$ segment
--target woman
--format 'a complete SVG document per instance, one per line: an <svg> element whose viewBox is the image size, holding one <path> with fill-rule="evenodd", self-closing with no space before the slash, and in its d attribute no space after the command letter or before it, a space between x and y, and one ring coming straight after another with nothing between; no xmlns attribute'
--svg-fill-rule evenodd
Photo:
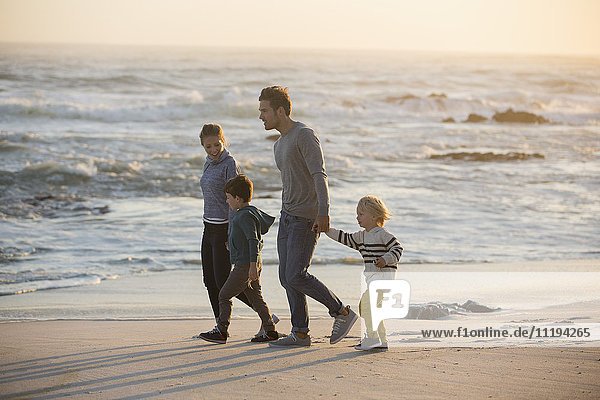
<svg viewBox="0 0 600 400"><path fill-rule="evenodd" d="M234 158L225 147L227 143L221 126L217 124L204 124L199 136L201 144L206 152L207 156L200 182L204 200L204 230L202 238L201 252L203 276L204 283L207 289L214 316L217 320L219 313L219 292L229 276L231 270L230 255L226 245L228 238L228 224L231 211L227 203L224 189L227 181L236 176L242 171ZM251 303L243 292L237 298L252 308ZM278 320L277 316L273 315L274 324ZM262 329L257 335L263 334Z"/></svg>

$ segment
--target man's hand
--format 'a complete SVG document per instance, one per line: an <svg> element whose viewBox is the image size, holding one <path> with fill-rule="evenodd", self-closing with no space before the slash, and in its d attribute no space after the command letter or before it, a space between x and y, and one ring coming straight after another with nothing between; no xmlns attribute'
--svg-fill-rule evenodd
<svg viewBox="0 0 600 400"><path fill-rule="evenodd" d="M375 266L379 268L382 268L386 266L386 262L382 257L378 257L375 262Z"/></svg>
<svg viewBox="0 0 600 400"><path fill-rule="evenodd" d="M329 216L318 216L315 221L312 228L313 231L318 234L322 232L327 232L330 228L330 220Z"/></svg>
<svg viewBox="0 0 600 400"><path fill-rule="evenodd" d="M249 277L250 281L257 281L259 278L258 270L256 262L251 262L250 264L249 273Z"/></svg>

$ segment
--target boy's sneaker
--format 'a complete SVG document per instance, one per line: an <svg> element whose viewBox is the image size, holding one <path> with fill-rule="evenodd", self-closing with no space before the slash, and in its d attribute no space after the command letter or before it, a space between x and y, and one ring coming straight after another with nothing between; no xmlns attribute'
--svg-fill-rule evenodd
<svg viewBox="0 0 600 400"><path fill-rule="evenodd" d="M217 326L210 331L201 333L198 336L198 338L202 339L209 342L221 344L225 344L227 340L227 333L222 333L218 328Z"/></svg>
<svg viewBox="0 0 600 400"><path fill-rule="evenodd" d="M201 339L201 335L204 333L200 333L196 335L194 335L193 334L192 339ZM230 335L228 332L227 335L228 339L230 336Z"/></svg>
<svg viewBox="0 0 600 400"><path fill-rule="evenodd" d="M276 331L269 331L260 336L256 336L251 339L251 342L267 342L274 341L279 339L279 333Z"/></svg>
<svg viewBox="0 0 600 400"><path fill-rule="evenodd" d="M348 311L348 315L341 315L336 316L334 322L330 339L330 344L334 344L340 341L347 335L354 324L358 320L358 315L350 309L350 306L345 306Z"/></svg>
<svg viewBox="0 0 600 400"><path fill-rule="evenodd" d="M201 339L201 335L204 333L200 333L191 337L193 338L191 339ZM216 317L215 321L218 325L218 317L217 319ZM229 333L226 333L226 336L229 337L230 337ZM217 327L216 324L214 329L213 327L213 330L218 328Z"/></svg>
<svg viewBox="0 0 600 400"><path fill-rule="evenodd" d="M262 322L259 330L254 337L256 338L259 337L264 336L265 334L264 328L262 326ZM276 325L280 320L277 315L273 314L271 314L271 317L274 325Z"/></svg>
<svg viewBox="0 0 600 400"><path fill-rule="evenodd" d="M364 337L363 340L357 345L353 347L357 350L369 351L367 350L369 350L382 348L383 344L379 339L380 338L374 338ZM384 348L387 348L387 344L386 342L386 347Z"/></svg>
<svg viewBox="0 0 600 400"><path fill-rule="evenodd" d="M269 343L269 346L282 347L294 346L307 347L311 345L311 338L308 334L306 338L301 338L297 336L294 332L290 333L291 334Z"/></svg>

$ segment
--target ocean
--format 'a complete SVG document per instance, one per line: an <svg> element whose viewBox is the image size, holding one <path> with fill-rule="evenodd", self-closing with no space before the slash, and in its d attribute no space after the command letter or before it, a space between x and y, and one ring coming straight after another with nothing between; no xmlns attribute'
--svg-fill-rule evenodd
<svg viewBox="0 0 600 400"><path fill-rule="evenodd" d="M64 293L68 288L101 290L112 282L189 271L201 295L184 311L169 311L169 316L211 316L201 279L200 245L203 202L198 180L206 157L197 137L202 124L215 121L223 126L230 150L255 184L255 204L275 216L280 210L281 183L273 157L274 131L265 132L258 118L258 95L263 87L275 84L288 86L293 102L292 117L314 127L321 138L330 185L332 226L348 231L358 231L355 209L358 198L371 193L383 198L393 214L386 227L399 238L405 249L401 263L457 265L585 260L599 266L600 255L600 57L517 56L361 51L74 46L0 44L0 296L0 319L27 319L29 314L12 311L9 298L40 305L42 292ZM311 271L340 278L339 288L360 274L360 255L322 236ZM275 226L265 239L265 268L276 269ZM131 307L126 317L157 317L146 307L141 311ZM33 319L73 317L38 310ZM94 313L95 318L111 317L110 308Z"/></svg>

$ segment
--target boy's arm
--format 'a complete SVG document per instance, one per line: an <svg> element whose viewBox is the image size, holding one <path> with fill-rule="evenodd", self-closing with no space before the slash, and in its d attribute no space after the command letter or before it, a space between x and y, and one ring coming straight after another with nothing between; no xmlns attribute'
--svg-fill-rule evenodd
<svg viewBox="0 0 600 400"><path fill-rule="evenodd" d="M249 280L252 281L257 281L259 278L259 274L257 264L256 262L252 262L250 263L249 276Z"/></svg>
<svg viewBox="0 0 600 400"><path fill-rule="evenodd" d="M258 262L258 255L260 250L259 246L259 242L256 223L255 219L249 214L244 214L239 222L241 229L244 235L248 242L249 255L250 259L250 265L249 278L253 281L258 279L258 270L257 266Z"/></svg>
<svg viewBox="0 0 600 400"><path fill-rule="evenodd" d="M359 246L363 244L363 232L359 231L354 233L348 233L334 228L330 228L325 234L332 239L353 249L359 250Z"/></svg>

